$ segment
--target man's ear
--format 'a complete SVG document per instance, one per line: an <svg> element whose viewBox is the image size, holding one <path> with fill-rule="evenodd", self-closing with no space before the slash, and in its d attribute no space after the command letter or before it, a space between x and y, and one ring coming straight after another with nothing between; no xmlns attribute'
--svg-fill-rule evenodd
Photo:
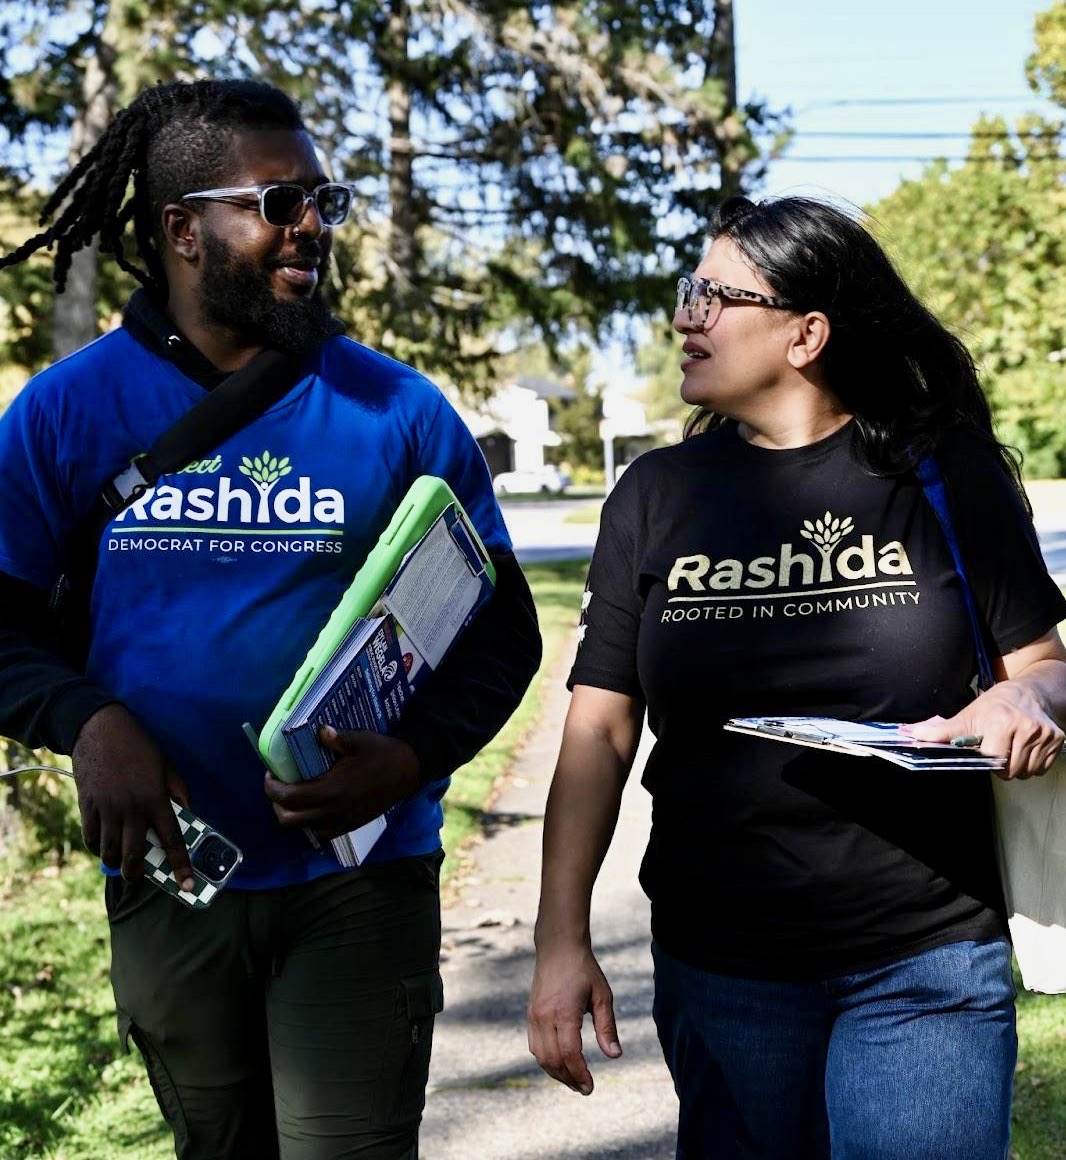
<svg viewBox="0 0 1066 1160"><path fill-rule="evenodd" d="M802 316L798 316L791 320L790 331L790 341L787 353L788 360L793 367L800 370L810 367L823 352L830 337L831 326L827 316L820 312L810 312Z"/></svg>
<svg viewBox="0 0 1066 1160"><path fill-rule="evenodd" d="M166 204L162 212L162 229L167 249L183 261L194 263L199 259L201 243L201 217L186 206L176 203Z"/></svg>

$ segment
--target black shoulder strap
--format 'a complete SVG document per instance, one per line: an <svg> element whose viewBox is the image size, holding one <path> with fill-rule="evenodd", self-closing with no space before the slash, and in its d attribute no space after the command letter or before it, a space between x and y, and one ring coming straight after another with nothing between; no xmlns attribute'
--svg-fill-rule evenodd
<svg viewBox="0 0 1066 1160"><path fill-rule="evenodd" d="M161 476L180 469L205 455L263 413L295 384L300 362L294 357L275 350L262 350L246 365L229 375L158 438L147 451L134 456L129 465L101 489L101 498L108 510L108 517L121 511L151 488Z"/></svg>
<svg viewBox="0 0 1066 1160"><path fill-rule="evenodd" d="M287 393L299 378L300 360L273 350L263 350L245 366L233 372L156 439L148 451L134 456L129 466L104 485L90 512L74 531L68 544L66 568L52 589L49 606L52 644L55 651L80 667L89 653L89 601L96 571L101 534L112 518L153 487L161 476L180 469L208 453L251 422Z"/></svg>

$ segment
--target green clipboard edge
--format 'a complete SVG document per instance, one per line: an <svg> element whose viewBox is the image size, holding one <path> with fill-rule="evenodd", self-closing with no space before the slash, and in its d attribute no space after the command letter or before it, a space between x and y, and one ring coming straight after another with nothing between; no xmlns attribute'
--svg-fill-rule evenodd
<svg viewBox="0 0 1066 1160"><path fill-rule="evenodd" d="M495 569L479 536L447 483L439 477L421 475L410 487L393 516L327 621L260 733L257 746L260 757L277 778L286 782L300 782L301 776L282 732L282 727L299 695L331 656L355 620L368 614L380 597L405 556L413 548L446 508L454 504L463 516L467 528L484 557L486 571L494 585L496 580Z"/></svg>

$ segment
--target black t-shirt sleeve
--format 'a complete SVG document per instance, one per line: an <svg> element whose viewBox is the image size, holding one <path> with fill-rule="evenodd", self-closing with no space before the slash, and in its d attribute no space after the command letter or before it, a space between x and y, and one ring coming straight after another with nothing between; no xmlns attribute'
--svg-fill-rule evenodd
<svg viewBox="0 0 1066 1160"><path fill-rule="evenodd" d="M642 695L637 673L636 653L642 606L638 583L638 546L643 518L636 466L625 472L603 506L599 530L583 599L578 651L567 684L571 690L578 683L635 696Z"/></svg>
<svg viewBox="0 0 1066 1160"><path fill-rule="evenodd" d="M974 438L958 435L946 440L938 453L947 488L952 517L968 576L995 650L1001 655L1031 643L1066 618L1066 599L1048 574L1031 517L994 448Z"/></svg>

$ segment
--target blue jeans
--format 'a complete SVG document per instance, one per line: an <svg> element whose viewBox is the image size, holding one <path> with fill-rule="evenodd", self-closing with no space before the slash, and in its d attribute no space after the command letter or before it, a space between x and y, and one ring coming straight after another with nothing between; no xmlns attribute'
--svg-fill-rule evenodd
<svg viewBox="0 0 1066 1160"><path fill-rule="evenodd" d="M1017 1050L1009 942L997 940L948 944L877 968L814 982L762 981L716 975L683 964L653 944L655 971L654 1018L680 1103L677 1160L953 1160L1006 1160L1009 1145L1012 1086Z"/></svg>

